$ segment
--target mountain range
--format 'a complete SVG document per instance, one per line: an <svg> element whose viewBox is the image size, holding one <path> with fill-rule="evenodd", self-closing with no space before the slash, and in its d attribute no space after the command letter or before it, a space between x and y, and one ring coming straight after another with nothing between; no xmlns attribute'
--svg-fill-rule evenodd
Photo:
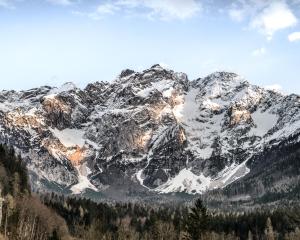
<svg viewBox="0 0 300 240"><path fill-rule="evenodd" d="M149 69L139 72L126 69L112 82L97 82L89 84L83 89L78 88L72 83L67 83L59 88L47 86L21 91L10 91L4 90L0 92L0 142L13 146L27 165L33 189L37 191L57 191L70 194L112 196L120 198L142 194L151 194L160 195L178 193L184 193L193 195L213 193L221 199L225 196L237 200L258 199L276 200L282 198L297 197L300 189L300 96L295 94L288 95L253 85L237 74L226 72L216 72L205 77L190 81L186 74L175 72L155 64Z"/></svg>

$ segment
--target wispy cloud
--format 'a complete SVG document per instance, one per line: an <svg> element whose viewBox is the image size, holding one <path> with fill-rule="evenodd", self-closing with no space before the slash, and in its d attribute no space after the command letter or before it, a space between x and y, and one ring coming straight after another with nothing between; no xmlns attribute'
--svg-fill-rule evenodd
<svg viewBox="0 0 300 240"><path fill-rule="evenodd" d="M82 15L87 16L93 19L100 19L107 15L111 15L117 13L123 13L127 14L132 13L136 10L143 14L146 18L152 19L169 20L178 19L183 20L194 16L201 11L202 7L199 1L193 0L119 0L115 1L108 1L97 6L93 12L82 12L78 11L73 13L78 15Z"/></svg>
<svg viewBox="0 0 300 240"><path fill-rule="evenodd" d="M69 6L73 4L74 2L71 0L47 0L47 2L57 5L65 6Z"/></svg>
<svg viewBox="0 0 300 240"><path fill-rule="evenodd" d="M289 7L285 2L273 2L259 14L251 21L251 26L255 29L257 29L265 35L266 35L268 40L271 40L273 36L277 31L294 26L297 24L297 19Z"/></svg>
<svg viewBox="0 0 300 240"><path fill-rule="evenodd" d="M149 16L155 18L157 17L164 20L179 19L183 20L192 17L201 10L201 8L200 3L193 0L145 0L140 2L142 2L141 8L142 7L144 7L149 9Z"/></svg>
<svg viewBox="0 0 300 240"><path fill-rule="evenodd" d="M12 0L0 0L0 8L3 7L1 8L14 9L15 8L14 4Z"/></svg>
<svg viewBox="0 0 300 240"><path fill-rule="evenodd" d="M289 33L288 40L291 42L300 41L300 32L294 32L290 34Z"/></svg>
<svg viewBox="0 0 300 240"><path fill-rule="evenodd" d="M239 22L247 20L249 25L251 29L255 29L266 36L268 40L272 39L274 34L279 31L288 28L295 26L297 24L298 20L289 5L283 0L274 1L268 0L247 0L240 0L233 3L229 9L228 8L228 13L231 19Z"/></svg>
<svg viewBox="0 0 300 240"><path fill-rule="evenodd" d="M266 54L266 49L263 47L261 48L256 49L252 52L252 56L257 57L262 56Z"/></svg>
<svg viewBox="0 0 300 240"><path fill-rule="evenodd" d="M230 8L228 13L229 13L230 18L235 21L240 22L242 22L245 18L245 16L246 14L244 9Z"/></svg>
<svg viewBox="0 0 300 240"><path fill-rule="evenodd" d="M104 3L106 4L99 5L96 10L96 13L100 15L109 14L113 14L121 9L120 8L120 7L114 4L108 3Z"/></svg>
<svg viewBox="0 0 300 240"><path fill-rule="evenodd" d="M236 0L238 1L234 1L229 7L228 10L228 14L232 20L239 22L246 20L252 19L255 17L265 8L273 1L269 0Z"/></svg>
<svg viewBox="0 0 300 240"><path fill-rule="evenodd" d="M104 4L98 5L95 10L90 12L78 11L73 11L71 12L75 15L82 16L90 18L94 20L98 20L102 19L106 16L109 15L113 15L119 11L120 11L120 7L118 5L110 3L106 3Z"/></svg>

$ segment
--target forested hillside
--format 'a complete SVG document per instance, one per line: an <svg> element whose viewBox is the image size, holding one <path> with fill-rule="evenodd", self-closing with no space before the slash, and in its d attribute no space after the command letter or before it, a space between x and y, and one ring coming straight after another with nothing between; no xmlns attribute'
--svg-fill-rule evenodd
<svg viewBox="0 0 300 240"><path fill-rule="evenodd" d="M122 239L135 240L166 239L170 240L189 239L193 240L244 239L254 240L263 239L269 240L278 239L293 240L300 239L300 208L296 204L279 207L269 207L244 211L229 211L205 208L210 202L204 202L199 199L191 206L187 204L178 204L174 206L170 204L114 203L96 203L89 199L71 197L49 193L37 195L31 192L28 182L27 171L22 162L20 157L16 157L14 149L0 145L0 178L2 194L0 209L1 235L0 239L22 239L26 240L45 239L84 239L88 240L101 239L124 240Z"/></svg>
<svg viewBox="0 0 300 240"><path fill-rule="evenodd" d="M182 206L133 204L134 203L122 204L117 204L96 203L86 199L66 198L62 196L53 195L49 194L42 197L44 203L48 206L53 209L65 219L69 227L70 233L80 239L85 239L89 240L96 239L143 239L148 240L152 239L171 240L183 239L200 240L232 240L242 239L256 240L260 239L272 240L278 239L293 240L300 239L300 208L296 206L289 206L278 208L262 208L250 211L239 212L227 211L220 211L216 209L207 209L204 203L200 199L196 200L193 206L189 207Z"/></svg>
<svg viewBox="0 0 300 240"><path fill-rule="evenodd" d="M2 195L0 203L0 214L1 232L0 239L22 239L27 240L67 239L71 239L68 230L65 220L53 211L42 204L37 196L31 192L28 182L27 170L23 164L20 157L16 157L14 150L6 146L0 145L0 188L2 192Z"/></svg>

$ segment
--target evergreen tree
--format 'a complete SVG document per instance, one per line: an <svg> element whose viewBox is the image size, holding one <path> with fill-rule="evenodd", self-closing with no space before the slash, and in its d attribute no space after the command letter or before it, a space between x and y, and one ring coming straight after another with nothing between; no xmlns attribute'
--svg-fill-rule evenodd
<svg viewBox="0 0 300 240"><path fill-rule="evenodd" d="M60 240L59 236L58 235L56 228L53 232L51 237L49 237L49 240Z"/></svg>
<svg viewBox="0 0 300 240"><path fill-rule="evenodd" d="M192 240L196 240L203 239L202 235L208 230L208 218L207 209L204 205L201 199L197 199L195 203L195 206L190 209L190 212L188 217L186 229L188 234L187 238Z"/></svg>

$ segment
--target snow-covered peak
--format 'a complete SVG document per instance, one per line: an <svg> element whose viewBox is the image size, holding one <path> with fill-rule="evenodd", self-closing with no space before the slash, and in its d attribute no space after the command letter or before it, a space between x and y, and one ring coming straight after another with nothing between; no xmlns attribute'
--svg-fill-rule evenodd
<svg viewBox="0 0 300 240"><path fill-rule="evenodd" d="M201 92L211 98L217 98L231 93L232 91L237 92L246 86L249 86L249 84L245 79L238 75L234 73L224 72L216 72L204 78L199 82L199 87L201 88Z"/></svg>
<svg viewBox="0 0 300 240"><path fill-rule="evenodd" d="M165 69L161 64L156 64L152 66L151 69L158 70L159 71Z"/></svg>
<svg viewBox="0 0 300 240"><path fill-rule="evenodd" d="M235 73L229 72L219 71L218 73L218 71L211 74L210 74L201 80L205 83L203 84L207 84L210 82L219 82L234 83L239 83L242 81L247 81L244 79L239 75Z"/></svg>
<svg viewBox="0 0 300 240"><path fill-rule="evenodd" d="M162 93L163 96L170 96L174 89L176 89L182 92L187 90L189 84L187 75L183 73L177 72L163 68L158 63L150 68L145 70L141 72L136 72L132 70L127 69L122 72L117 79L113 82L118 89L123 92L125 88L127 92L130 92L135 95L141 96L144 98L148 96L155 90ZM121 89L119 87L121 83Z"/></svg>
<svg viewBox="0 0 300 240"><path fill-rule="evenodd" d="M77 89L77 86L72 82L68 82L64 83L60 88L59 87L60 91L69 91Z"/></svg>
<svg viewBox="0 0 300 240"><path fill-rule="evenodd" d="M71 82L66 82L68 83L65 83L59 87L55 87L48 93L53 94L58 94L64 92L68 92L74 90L78 89L77 88L75 84Z"/></svg>
<svg viewBox="0 0 300 240"><path fill-rule="evenodd" d="M85 89L80 90L72 83L67 83L58 88L44 87L19 92L11 91L0 91L0 141L11 143L32 159L32 171L51 181L68 185L76 184L72 190L80 192L84 188L94 188L88 181L97 186L112 185L115 179L123 176L115 176L111 169L123 169L132 180L138 178L142 186L162 192L184 191L190 193L202 193L209 189L220 188L243 176L248 173L247 160L253 158L254 154L260 154L266 147L285 141L300 132L300 97L296 95L284 96L248 83L245 79L234 73L216 72L206 77L189 82L185 73L178 73L156 64L150 68L140 72L127 69L122 72L114 82L98 82L89 84ZM78 170L84 163L91 172L87 174Z"/></svg>
<svg viewBox="0 0 300 240"><path fill-rule="evenodd" d="M129 76L135 73L136 72L130 69L126 69L122 71L120 75L120 78L128 77Z"/></svg>
<svg viewBox="0 0 300 240"><path fill-rule="evenodd" d="M71 82L66 82L68 83L64 83L62 86L58 87L55 87L51 89L45 97L46 98L52 98L61 93L65 92L76 91L74 90L78 89L76 85L75 84Z"/></svg>

